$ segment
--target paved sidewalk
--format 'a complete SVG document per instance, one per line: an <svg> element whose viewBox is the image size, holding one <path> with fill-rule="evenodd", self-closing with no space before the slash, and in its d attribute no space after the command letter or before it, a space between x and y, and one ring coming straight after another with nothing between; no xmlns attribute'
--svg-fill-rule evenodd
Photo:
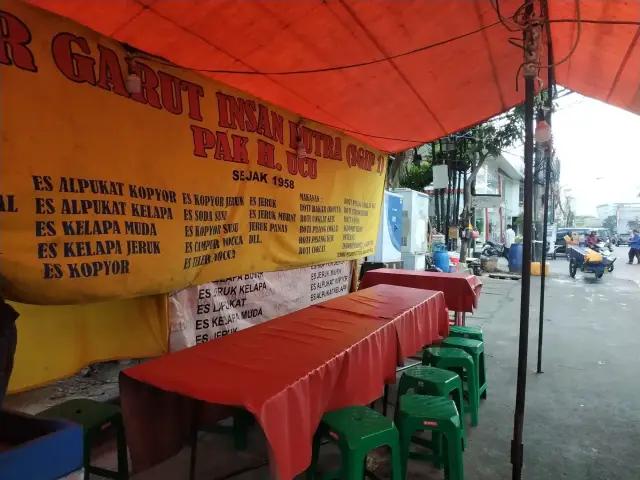
<svg viewBox="0 0 640 480"><path fill-rule="evenodd" d="M524 436L525 479L628 480L639 478L640 460L635 445L640 444L640 384L638 380L637 352L640 345L640 325L637 320L640 309L640 288L634 281L617 279L615 274L595 283L580 277L572 280L566 272L557 272L548 278L544 325L543 375L536 374L539 307L539 277L532 280L530 340ZM511 479L509 452L513 426L519 325L520 284L510 285L504 281L486 280L478 313L470 323L484 325L487 352L491 357L489 376L489 399L482 405L480 424L472 433L469 450L465 454L467 477L480 480Z"/></svg>

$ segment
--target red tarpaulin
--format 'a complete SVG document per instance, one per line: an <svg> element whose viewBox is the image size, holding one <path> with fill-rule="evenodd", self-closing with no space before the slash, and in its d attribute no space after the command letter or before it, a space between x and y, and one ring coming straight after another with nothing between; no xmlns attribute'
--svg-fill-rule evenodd
<svg viewBox="0 0 640 480"><path fill-rule="evenodd" d="M341 407L367 404L380 396L385 382L395 382L397 363L448 333L448 320L443 293L386 285L379 285L284 316L211 342L177 352L126 370L120 378L121 402L134 471L143 470L177 453L183 445L191 424L190 413L194 409L193 399L209 404L245 407L254 415L265 432L280 478L289 479L304 470L310 463L312 437L323 413Z"/></svg>
<svg viewBox="0 0 640 480"><path fill-rule="evenodd" d="M391 269L379 269L366 272L360 284L360 288L364 289L376 285L384 284L402 286L444 292L447 309L457 312L467 312L472 313L478 302L482 285L481 279L472 274L459 274Z"/></svg>
<svg viewBox="0 0 640 480"><path fill-rule="evenodd" d="M30 2L75 20L99 32L253 94L308 118L336 127L386 151L398 151L454 132L499 113L523 101L523 90L515 91L516 73L522 61L522 50L508 43L509 37L522 38L501 25L489 0L430 1L387 0L365 1L331 0L276 1L122 0L34 0ZM640 114L640 3L636 0L581 0L581 39L571 59L557 68L557 83L577 92ZM575 2L567 0L549 0L555 61L565 58L576 38ZM503 16L511 15L523 1L500 1ZM286 75L259 75L303 70L313 73ZM247 74L214 73L223 70L251 72Z"/></svg>

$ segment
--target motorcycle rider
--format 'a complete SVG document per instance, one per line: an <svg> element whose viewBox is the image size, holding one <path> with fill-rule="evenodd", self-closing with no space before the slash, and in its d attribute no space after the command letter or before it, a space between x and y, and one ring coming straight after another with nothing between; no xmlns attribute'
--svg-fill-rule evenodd
<svg viewBox="0 0 640 480"><path fill-rule="evenodd" d="M597 232L594 230L595 231L591 231L589 235L585 238L585 243L587 247L593 249L597 244L599 240L597 236Z"/></svg>

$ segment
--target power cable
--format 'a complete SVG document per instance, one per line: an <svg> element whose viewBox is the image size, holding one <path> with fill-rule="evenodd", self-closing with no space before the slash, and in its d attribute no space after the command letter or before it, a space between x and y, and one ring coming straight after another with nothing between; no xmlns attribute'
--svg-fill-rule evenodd
<svg viewBox="0 0 640 480"><path fill-rule="evenodd" d="M540 68L553 68L558 66L568 61L575 52L579 44L581 38L582 28L581 15L580 0L575 0L575 13L576 17L575 19L577 26L576 38L574 43L572 47L566 56L561 60L555 62L550 65L540 65Z"/></svg>
<svg viewBox="0 0 640 480"><path fill-rule="evenodd" d="M344 70L368 66L389 61L418 53L460 40L473 35L500 24L500 22L495 22L472 31L408 51L397 54L384 57L380 59L338 66L313 69L309 69L286 71L237 70L221 69L209 69L193 68L170 62L156 61L159 63L185 70L206 73L249 75L279 76L321 73Z"/></svg>
<svg viewBox="0 0 640 480"><path fill-rule="evenodd" d="M499 10L499 0L491 0L491 4L498 13L499 21L484 26L478 29L441 41L398 54L385 57L381 59L358 63L324 68L289 71L244 71L221 69L203 69L186 67L169 61L162 61L152 55L148 55L157 63L189 71L224 74L278 76L321 73L351 69L372 65L407 56L441 46L476 34L494 26L501 24L508 28ZM424 144L425 140L408 139L371 134L352 129L340 127L323 122L323 125L343 132L376 139L396 141L417 144ZM551 23L579 23L625 25L640 25L640 22L595 20L581 19L579 13L579 0L575 0L577 10L577 19L566 19L546 20ZM568 56L556 65L565 61L569 58L577 46L579 39L579 34L572 50ZM135 50L140 54L147 55L146 52ZM519 8L513 16L517 15L521 8Z"/></svg>
<svg viewBox="0 0 640 480"><path fill-rule="evenodd" d="M472 31L444 40L410 50L406 52L388 56L380 59L356 63L323 68L281 71L242 70L198 68L181 65L173 62L160 60L153 55L144 53L160 64L184 70L205 73L225 74L234 75L250 75L279 76L313 74L331 72L363 67L373 65L408 56L425 51L460 40L501 24L500 20ZM640 26L640 22L624 21L588 20L580 19L580 23L612 25L635 26ZM557 19L555 20L547 20L551 23L577 23L575 19Z"/></svg>

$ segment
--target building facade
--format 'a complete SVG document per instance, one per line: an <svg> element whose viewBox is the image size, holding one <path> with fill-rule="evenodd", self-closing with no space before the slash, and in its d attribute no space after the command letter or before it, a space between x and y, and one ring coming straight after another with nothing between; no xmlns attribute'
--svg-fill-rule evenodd
<svg viewBox="0 0 640 480"><path fill-rule="evenodd" d="M598 205L596 208L598 219L603 221L609 217L614 216L616 225L616 233L628 233L635 228L640 228L640 203L611 203L609 204Z"/></svg>
<svg viewBox="0 0 640 480"><path fill-rule="evenodd" d="M523 177L511 163L501 156L487 158L477 175L475 191L477 195L492 195L499 196L498 206L487 208L476 208L476 219L475 226L480 233L479 240L483 242L489 240L501 244L504 240L504 234L508 224L515 225L517 218L522 213L521 186ZM435 214L435 202L430 201L429 214L433 221ZM432 197L434 193L433 184L425 188L425 192ZM463 206L461 203L458 214L462 213ZM449 193L453 195L457 191L453 190ZM460 195L464 194L461 190Z"/></svg>
<svg viewBox="0 0 640 480"><path fill-rule="evenodd" d="M499 207L476 209L476 227L480 233L480 239L485 241L489 240L498 243L504 243L504 234L509 224L514 225L515 230L518 217L522 212L522 203L520 199L520 188L523 178L516 168L502 156L488 158L478 174L476 182L476 194L483 195L500 195L501 199Z"/></svg>

